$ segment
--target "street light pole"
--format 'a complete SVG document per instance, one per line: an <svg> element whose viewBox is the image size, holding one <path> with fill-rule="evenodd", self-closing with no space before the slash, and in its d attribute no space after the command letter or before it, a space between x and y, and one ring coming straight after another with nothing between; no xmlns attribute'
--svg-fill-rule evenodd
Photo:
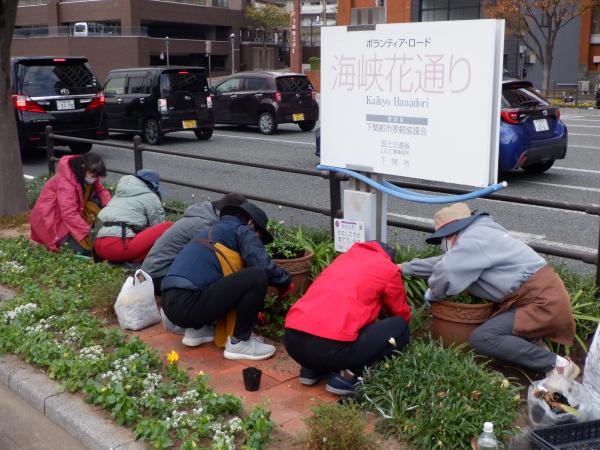
<svg viewBox="0 0 600 450"><path fill-rule="evenodd" d="M234 74L235 72L235 39L236 35L232 32L229 37L231 42L231 73Z"/></svg>
<svg viewBox="0 0 600 450"><path fill-rule="evenodd" d="M167 66L171 65L170 64L169 46L169 38L167 35L165 39L166 43L166 54Z"/></svg>

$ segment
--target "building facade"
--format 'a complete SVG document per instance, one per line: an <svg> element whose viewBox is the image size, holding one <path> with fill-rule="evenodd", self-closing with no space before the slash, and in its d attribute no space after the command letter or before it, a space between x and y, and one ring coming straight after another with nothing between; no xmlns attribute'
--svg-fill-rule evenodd
<svg viewBox="0 0 600 450"><path fill-rule="evenodd" d="M259 43L245 38L251 34L243 10L251 4L251 0L78 0L20 0L11 52L12 56L38 55L84 56L88 58L97 76L102 80L110 70L117 68L136 67L156 65L188 65L209 67L208 52L213 75L231 73L232 62L236 71L258 68L273 69L281 66L278 56L278 46L274 43Z"/></svg>
<svg viewBox="0 0 600 450"><path fill-rule="evenodd" d="M558 94L579 87L582 91L587 85L592 90L600 81L600 8L595 8L576 18L559 31L555 45L553 65L550 76L550 92ZM338 25L351 25L381 23L479 19L485 17L484 0L338 0ZM504 46L504 67L508 73L516 77L529 79L538 87L542 83L542 66L532 53L517 39L507 34Z"/></svg>

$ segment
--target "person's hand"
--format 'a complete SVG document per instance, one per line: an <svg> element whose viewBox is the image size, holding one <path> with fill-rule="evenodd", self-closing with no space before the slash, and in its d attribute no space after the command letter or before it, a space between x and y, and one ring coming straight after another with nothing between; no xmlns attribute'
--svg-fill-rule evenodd
<svg viewBox="0 0 600 450"><path fill-rule="evenodd" d="M278 297L281 298L286 298L294 291L295 287L293 281L290 281L289 285L285 288L279 288L278 291Z"/></svg>
<svg viewBox="0 0 600 450"><path fill-rule="evenodd" d="M423 299L424 301L424 305L428 307L429 308L431 307L432 295L432 293L430 289L429 288L425 291Z"/></svg>

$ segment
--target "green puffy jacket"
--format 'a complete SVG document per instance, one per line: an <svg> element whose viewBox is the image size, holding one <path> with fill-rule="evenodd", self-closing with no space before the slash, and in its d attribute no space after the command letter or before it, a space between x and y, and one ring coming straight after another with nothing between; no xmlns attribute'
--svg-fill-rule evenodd
<svg viewBox="0 0 600 450"><path fill-rule="evenodd" d="M112 222L124 222L138 229L143 229L160 223L165 220L165 212L160 199L144 182L135 176L131 175L126 175L121 178L117 186L116 192L114 196L110 201L101 211L98 217L103 223ZM121 237L122 231L121 226L102 226L97 235L97 238L104 237ZM126 237L135 237L135 232L131 229L126 227Z"/></svg>

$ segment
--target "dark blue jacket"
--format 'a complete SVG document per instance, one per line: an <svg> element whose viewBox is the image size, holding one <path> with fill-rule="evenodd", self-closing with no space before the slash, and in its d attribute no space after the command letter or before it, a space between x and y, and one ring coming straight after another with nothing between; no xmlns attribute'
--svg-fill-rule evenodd
<svg viewBox="0 0 600 450"><path fill-rule="evenodd" d="M163 291L173 288L196 290L202 289L214 283L223 277L223 273L217 257L214 251L208 247L194 241L208 238L208 229L197 232L193 237L192 241L185 246L174 260L163 281L161 287ZM291 281L291 277L289 273L275 264L267 254L261 241L250 226L242 224L239 219L233 216L224 216L212 226L212 241L223 245L234 251L239 252L246 267L262 267L266 272L270 285L277 287L287 287Z"/></svg>

